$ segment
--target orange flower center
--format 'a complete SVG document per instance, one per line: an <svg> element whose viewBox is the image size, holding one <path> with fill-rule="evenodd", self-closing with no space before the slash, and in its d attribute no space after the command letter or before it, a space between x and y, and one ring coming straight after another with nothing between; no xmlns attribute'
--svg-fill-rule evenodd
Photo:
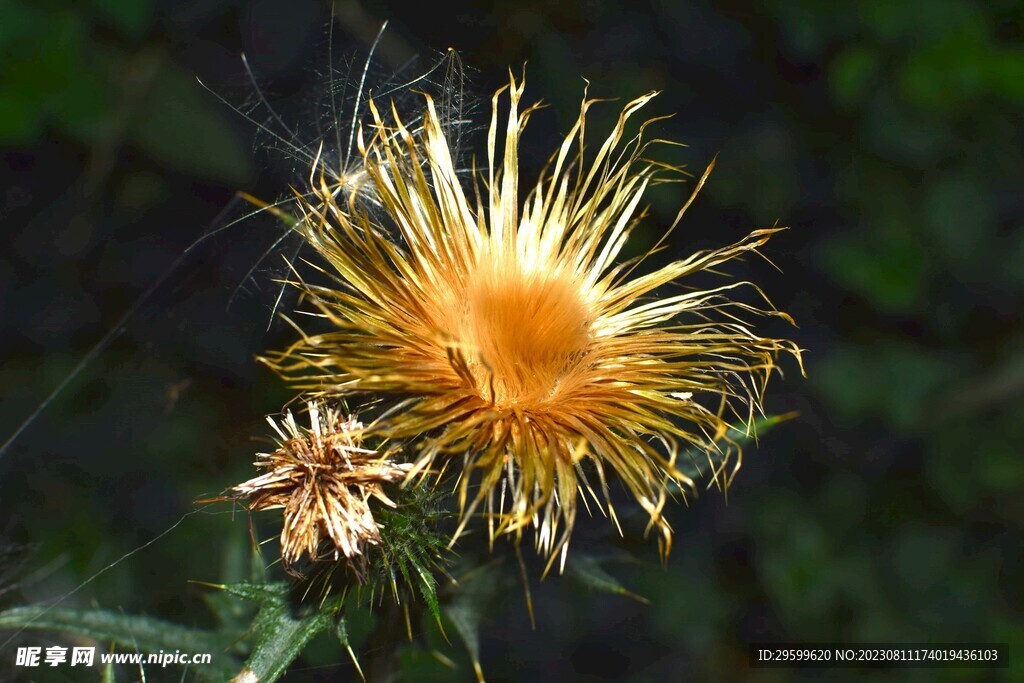
<svg viewBox="0 0 1024 683"><path fill-rule="evenodd" d="M556 272L531 272L515 259L500 259L498 263L483 264L475 270L466 294L462 339L467 348L468 363L481 396L500 407L528 408L548 401L556 392L561 378L579 363L588 346L590 338L590 313L572 277Z"/></svg>

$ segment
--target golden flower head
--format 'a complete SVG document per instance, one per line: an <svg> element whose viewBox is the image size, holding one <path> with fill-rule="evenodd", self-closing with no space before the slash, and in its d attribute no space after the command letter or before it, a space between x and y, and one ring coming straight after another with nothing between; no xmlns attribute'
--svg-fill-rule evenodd
<svg viewBox="0 0 1024 683"><path fill-rule="evenodd" d="M365 547L379 543L379 530L369 507L370 497L394 508L394 504L384 493L383 484L401 481L413 465L394 463L374 451L361 447L363 425L352 417L344 417L339 410L308 402L310 428L299 427L290 410L280 421L266 418L279 437L277 449L270 453L260 453L255 466L265 473L230 489L235 496L247 498L249 510L284 508L284 521L281 537L281 553L284 566L289 570L304 554L313 560L321 558L321 541L329 539L334 548L330 551L336 561L343 556L358 574L365 561Z"/></svg>
<svg viewBox="0 0 1024 683"><path fill-rule="evenodd" d="M649 515L667 553L672 535L662 509L673 487L694 485L676 466L682 448L719 452L720 475L726 456L719 445L733 421L751 422L779 351L800 352L793 343L759 336L745 318L778 313L729 300L730 292L750 283L732 282L707 291L679 291L658 299L656 289L759 248L776 230L758 230L731 247L701 252L635 277L636 263L616 263L618 254L645 211L638 209L646 187L672 169L645 158L644 124L634 138L626 140L626 123L655 93L631 101L592 158L584 158L584 127L591 100L584 100L577 121L524 201L519 193L518 142L534 107L519 107L524 84L512 77L510 86L495 93L488 142L488 167L470 196L460 184L444 132L429 97L421 131L384 123L378 114L375 137L361 147L365 169L393 226L388 228L362 210L336 201L325 181L307 203L299 229L332 268L337 286L302 285L332 326L264 359L299 387L330 396L365 394L396 399L380 424L387 438L407 441L417 449L413 475L444 471L455 457L465 467L458 483L463 525L483 504L492 537L535 527L538 548L553 558L566 547L576 514L578 494L588 490L598 507L611 513L609 471L616 475ZM499 102L506 89L511 100L506 122L499 115Z"/></svg>

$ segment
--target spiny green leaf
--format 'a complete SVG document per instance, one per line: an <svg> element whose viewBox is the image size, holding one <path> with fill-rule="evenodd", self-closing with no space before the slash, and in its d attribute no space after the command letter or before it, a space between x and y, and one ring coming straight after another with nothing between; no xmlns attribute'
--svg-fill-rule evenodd
<svg viewBox="0 0 1024 683"><path fill-rule="evenodd" d="M777 425L798 417L798 413L793 412L778 415L764 416L756 419L752 429L748 431L733 427L730 430L730 436L738 443L745 443L759 437Z"/></svg>
<svg viewBox="0 0 1024 683"><path fill-rule="evenodd" d="M469 604L454 604L448 606L445 611L445 615L453 625L466 647L471 659L479 680L484 680L480 666L479 637L480 613Z"/></svg>
<svg viewBox="0 0 1024 683"><path fill-rule="evenodd" d="M397 599L403 596L401 590L417 592L421 595L434 617L440 624L440 613L435 574L442 571L447 561L447 537L440 532L438 522L451 515L440 503L442 494L427 487L416 487L401 492L397 508L383 508L376 513L381 529L381 544L374 549L368 574L368 592L371 596L388 586Z"/></svg>
<svg viewBox="0 0 1024 683"><path fill-rule="evenodd" d="M314 636L332 626L337 602L329 601L320 609L303 616L295 615L286 597L274 597L265 600L249 631L256 636L257 641L243 671L262 683L271 683L281 676ZM274 595L265 591L262 595Z"/></svg>
<svg viewBox="0 0 1024 683"><path fill-rule="evenodd" d="M223 591L230 595L262 604L268 603L275 604L283 604L287 602L290 588L288 582L272 582L266 583L244 582L228 584L210 585Z"/></svg>
<svg viewBox="0 0 1024 683"><path fill-rule="evenodd" d="M339 618L336 627L336 634L341 644L347 648L350 646L350 642L347 630L347 625L344 618Z"/></svg>
<svg viewBox="0 0 1024 683"><path fill-rule="evenodd" d="M158 619L143 616L129 615L103 610L89 610L50 608L39 606L23 606L0 612L0 629L35 629L56 630L80 634L101 641L112 641L122 646L147 652L173 651L177 650L196 653L211 653L212 663L205 665L196 665L196 670L208 680L221 681L229 679L238 668L237 660L228 653L234 649L232 634L193 629Z"/></svg>
<svg viewBox="0 0 1024 683"><path fill-rule="evenodd" d="M483 615L488 612L492 601L501 588L498 563L492 562L462 575L456 584L457 591L452 599L444 608L443 614L452 624L464 643L473 663L474 670L479 681L484 680L480 662L479 630Z"/></svg>
<svg viewBox="0 0 1024 683"><path fill-rule="evenodd" d="M349 637L345 618L341 617L337 621L335 632L339 641L349 654L361 678L365 680L363 672L351 645Z"/></svg>
<svg viewBox="0 0 1024 683"><path fill-rule="evenodd" d="M394 563L398 568L402 578L406 586L411 586L412 583L406 560L404 556L398 556L394 558ZM397 595L397 586L395 589Z"/></svg>
<svg viewBox="0 0 1024 683"><path fill-rule="evenodd" d="M685 475L695 480L707 477L721 465L722 454L700 450L691 450L684 453L678 460L676 467ZM735 427L730 428L728 436L735 444L741 446L764 435L768 431L777 425L796 417L796 412L787 414L768 416L756 419L751 429L746 430Z"/></svg>
<svg viewBox="0 0 1024 683"><path fill-rule="evenodd" d="M589 588L604 592L626 596L645 604L650 604L649 600L626 589L615 577L605 570L600 561L593 556L579 553L568 563L568 575Z"/></svg>
<svg viewBox="0 0 1024 683"><path fill-rule="evenodd" d="M419 575L421 594L424 600L427 604L432 614L439 626L441 625L441 616L439 603L436 590L437 585L437 581L434 575L429 569L418 562L416 558L411 555L409 557L410 562Z"/></svg>

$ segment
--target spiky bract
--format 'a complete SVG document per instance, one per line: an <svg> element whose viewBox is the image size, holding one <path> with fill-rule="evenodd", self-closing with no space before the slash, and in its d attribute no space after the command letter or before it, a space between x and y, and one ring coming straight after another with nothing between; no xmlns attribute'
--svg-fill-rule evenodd
<svg viewBox="0 0 1024 683"><path fill-rule="evenodd" d="M279 422L268 416L268 421L279 437L278 448L273 452L260 454L255 466L267 472L230 489L236 496L246 498L251 511L284 508L284 521L281 537L281 553L283 564L289 571L303 555L315 560L321 556L320 541L329 539L333 546L330 552L336 560L343 557L359 575L364 563L366 546L380 543L379 529L369 505L371 497L392 508L394 504L383 491L383 484L399 482L405 477L412 465L391 462L387 456L361 446L363 425L352 417L343 417L340 410L308 402L310 428L300 427L289 410Z"/></svg>
<svg viewBox="0 0 1024 683"><path fill-rule="evenodd" d="M314 201L305 202L299 229L334 271L336 286L302 285L334 329L308 336L265 360L301 388L329 396L359 394L395 399L379 429L390 439L407 440L417 449L414 473L443 472L454 459L465 467L458 484L463 523L483 504L492 537L535 527L538 548L554 557L566 544L576 516L578 491L588 490L599 507L610 504L608 470L612 470L648 513L667 553L672 535L662 509L673 485L694 485L674 465L684 447L718 453L716 476L726 477L721 443L731 422L748 422L759 408L763 390L780 351L800 352L789 342L759 336L743 318L762 314L785 315L729 300L730 291L751 283L732 282L707 291L684 291L656 298L658 288L757 249L777 230L759 230L727 248L701 252L633 278L635 265L615 261L644 211L638 209L646 187L673 170L645 158L644 124L636 137L626 140L627 121L654 96L654 92L629 103L593 158L584 158L584 127L591 100L584 100L576 123L525 200L520 197L518 142L535 106L520 107L524 84L512 77L510 87L495 93L488 145L489 167L470 198L460 184L445 135L429 98L422 133L381 123L369 144L361 144L366 171L393 226L385 226L357 208L336 201L327 183L320 183ZM506 89L510 100L507 122L500 122L499 103Z"/></svg>

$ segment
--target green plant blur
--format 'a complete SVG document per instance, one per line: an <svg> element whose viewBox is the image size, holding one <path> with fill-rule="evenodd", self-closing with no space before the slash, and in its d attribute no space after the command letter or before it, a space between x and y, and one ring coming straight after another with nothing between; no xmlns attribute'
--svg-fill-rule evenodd
<svg viewBox="0 0 1024 683"><path fill-rule="evenodd" d="M777 266L746 264L776 305L796 318L810 378L792 368L768 390L770 413L800 412L751 447L727 498L715 489L671 513L678 540L666 568L629 518L634 538L610 536L602 523L576 537L566 576L531 583L536 630L515 580L453 614L479 630L475 649L490 681L796 681L802 672L748 668L747 645L759 641L990 641L1011 643L1011 667L984 680L1019 680L1024 674L1024 542L1024 325L1024 3L1014 0L865 1L840 5L805 0L555 4L528 0L497 6L460 1L424 17L338 2L335 51L365 51L382 19L392 20L381 60L453 46L477 73L470 85L485 102L508 68L527 62L528 96L550 102L547 136L524 148L538 170L555 131L565 130L588 77L592 96L627 99L653 88L664 91L654 107L675 117L661 125L660 136L689 143L676 159L699 171L717 153L717 170L671 242L679 253L734 239L753 226L790 225L765 251ZM321 41L330 10L319 3L166 3L100 0L79 3L0 0L0 147L2 151L0 438L8 435L239 190L270 198L287 190L264 153L251 151L252 127L194 80L197 74L215 91L246 88L237 52L244 49L280 93L310 68L308 46ZM132 322L0 460L0 531L29 554L2 606L52 601L170 527L200 499L247 477L262 417L292 397L251 359L264 342L253 329L274 289L251 292L226 312L202 298L244 282L259 230L244 225L210 244L170 288L151 297ZM207 630L249 613L190 581L229 584L251 580L251 546L245 512L225 508L192 514L159 541L109 569L62 602L61 608L121 610ZM463 626L440 631L428 608L414 627L428 645L401 645L397 667L401 681L474 680L469 654L446 644ZM355 680L357 674L338 636L320 632L284 680ZM680 189L661 187L637 251L653 243L678 206ZM29 631L0 647L0 677L24 675L13 664L15 646L70 643L61 633ZM975 670L872 671L872 680L974 681ZM346 636L357 653L376 627L369 613L354 619ZM148 680L182 680L182 670L147 671ZM863 671L828 671L828 681L860 680ZM37 680L67 680L68 669L43 670Z"/></svg>

